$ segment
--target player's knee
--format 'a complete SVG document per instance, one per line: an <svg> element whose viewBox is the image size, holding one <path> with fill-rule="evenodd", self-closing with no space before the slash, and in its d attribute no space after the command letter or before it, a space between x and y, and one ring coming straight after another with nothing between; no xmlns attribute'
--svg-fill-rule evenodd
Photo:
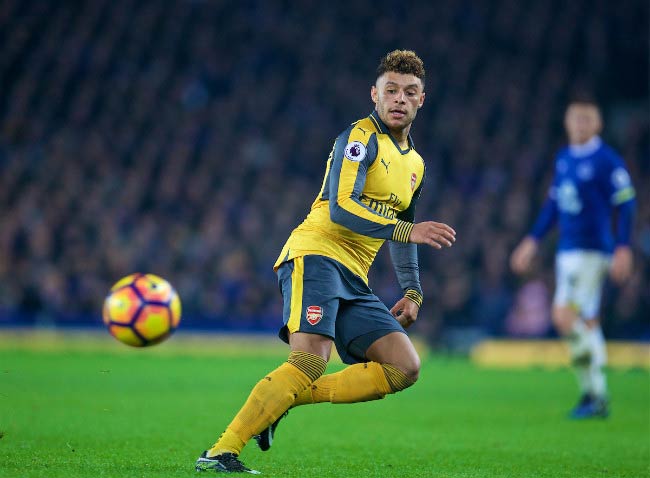
<svg viewBox="0 0 650 478"><path fill-rule="evenodd" d="M403 370L402 370L411 382L411 384L415 383L418 380L421 366L420 358L416 356L409 361L403 365Z"/></svg>
<svg viewBox="0 0 650 478"><path fill-rule="evenodd" d="M411 382L411 384L415 383L418 380L421 366L421 362L418 354L414 352L415 353L410 354L402 360L396 365L405 375Z"/></svg>
<svg viewBox="0 0 650 478"><path fill-rule="evenodd" d="M555 327L562 335L566 335L570 333L574 322L578 317L576 311L572 307L568 306L554 306L552 312L552 320Z"/></svg>
<svg viewBox="0 0 650 478"><path fill-rule="evenodd" d="M413 385L419 379L420 364L419 357L418 359L396 365L386 364L382 364L382 367L387 380L393 393L403 390Z"/></svg>
<svg viewBox="0 0 650 478"><path fill-rule="evenodd" d="M324 372L327 366L327 361L322 357L318 355L306 352L298 351L292 351L289 355L287 362L293 365L309 377L312 382L318 379Z"/></svg>
<svg viewBox="0 0 650 478"><path fill-rule="evenodd" d="M415 350L412 346L409 351L405 351L402 357L398 361L394 363L394 366L398 368L408 379L412 384L418 380L421 366L421 362L419 356Z"/></svg>

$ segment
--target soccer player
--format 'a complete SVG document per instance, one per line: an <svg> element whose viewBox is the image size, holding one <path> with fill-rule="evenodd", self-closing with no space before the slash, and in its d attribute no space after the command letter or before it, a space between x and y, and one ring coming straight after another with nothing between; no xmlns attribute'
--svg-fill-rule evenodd
<svg viewBox="0 0 650 478"><path fill-rule="evenodd" d="M599 136L602 126L601 114L597 105L589 101L575 101L568 106L565 116L565 126L570 144L556 155L555 175L546 201L531 231L511 254L511 265L514 272L521 274L527 272L538 249L538 243L557 221L559 225L559 241L556 262L556 289L553 302L552 317L557 331L567 339L573 365L576 371L582 395L579 402L569 415L573 418L605 417L609 414L606 381L603 368L606 364L606 348L598 317L603 285L608 271L612 279L620 284L631 275L633 258L630 241L635 205L635 191L623 161L615 151L603 142ZM612 217L615 209L617 220L615 235L612 230Z"/></svg>
<svg viewBox="0 0 650 478"><path fill-rule="evenodd" d="M420 358L404 330L417 319L423 297L418 271L417 244L425 244L438 249L452 246L456 232L446 224L430 221L414 223L415 206L423 185L425 169L421 156L416 152L409 132L418 110L424 103L425 68L421 60L413 51L397 50L386 55L379 64L376 80L370 91L376 109L368 116L354 123L337 137L328 159L323 184L307 217L290 235L275 265L284 304L280 337L291 346L288 360L257 383L246 402L214 445L197 459L196 470L255 473L240 462L237 455L254 435L263 451L269 448L278 422L290 407L321 402L350 403L379 399L413 385L419 376ZM389 310L368 287L368 271L380 247L387 239L396 274L405 295ZM324 375L333 342L348 367L336 373Z"/></svg>

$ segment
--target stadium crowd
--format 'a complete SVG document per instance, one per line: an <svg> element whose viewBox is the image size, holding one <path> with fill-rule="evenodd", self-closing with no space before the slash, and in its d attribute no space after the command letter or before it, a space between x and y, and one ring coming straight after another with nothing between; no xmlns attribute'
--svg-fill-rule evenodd
<svg viewBox="0 0 650 478"><path fill-rule="evenodd" d="M400 3L385 1L318 2L98 0L91 2L8 0L0 4L0 306L0 323L99 323L101 304L112 282L134 271L152 272L171 280L182 297L186 325L244 330L276 330L281 316L281 300L271 266L289 233L307 213L307 198L316 197L333 139L353 121L371 113L369 90L379 58L393 48L414 48L427 64L426 102L413 127L415 145L427 162L426 186L415 217L435 219L452 225L458 233L456 246L443 252L420 249L420 272L426 299L417 328L434 339L443 339L458 328L489 335L544 336L550 334L549 306L553 284L553 246L548 240L534 276L519 281L508 270L508 255L531 225L550 183L554 152L565 142L562 121L567 102L574 94L593 93L603 105L606 139L624 156L636 186L639 206L634 235L636 267L633 279L621 289L607 288L603 327L609 337L650 339L650 145L648 115L648 3L642 0L611 3L605 0L468 2L457 0ZM400 295L387 251L382 250L369 279L375 292L391 306Z"/></svg>

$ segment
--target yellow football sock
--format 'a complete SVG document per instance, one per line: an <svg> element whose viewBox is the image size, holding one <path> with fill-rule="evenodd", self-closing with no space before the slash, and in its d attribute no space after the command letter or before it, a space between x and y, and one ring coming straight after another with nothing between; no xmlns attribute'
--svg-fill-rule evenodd
<svg viewBox="0 0 650 478"><path fill-rule="evenodd" d="M300 394L296 399L293 406L324 402L339 403L353 403L381 399L387 394L394 393L407 387L413 383L400 370L390 365L373 362L368 362L349 366L339 372L322 376Z"/></svg>
<svg viewBox="0 0 650 478"><path fill-rule="evenodd" d="M320 356L304 352L291 352L287 361L256 384L244 405L227 428L207 454L210 457L226 452L239 454L249 439L269 426L289 408L299 394L323 373L326 367L326 361Z"/></svg>

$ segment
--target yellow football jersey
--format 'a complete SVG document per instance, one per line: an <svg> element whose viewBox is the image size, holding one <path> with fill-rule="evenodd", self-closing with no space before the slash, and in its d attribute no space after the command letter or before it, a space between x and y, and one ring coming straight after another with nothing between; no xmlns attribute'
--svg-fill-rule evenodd
<svg viewBox="0 0 650 478"><path fill-rule="evenodd" d="M285 261L298 257L312 254L325 256L336 260L366 281L369 269L379 249L385 240L407 242L413 227L415 204L422 187L425 170L423 159L415 150L409 135L409 148L402 151L375 110L371 115L353 124L337 138L328 159L324 180L320 191L307 217L291 234L274 266L275 270Z"/></svg>

